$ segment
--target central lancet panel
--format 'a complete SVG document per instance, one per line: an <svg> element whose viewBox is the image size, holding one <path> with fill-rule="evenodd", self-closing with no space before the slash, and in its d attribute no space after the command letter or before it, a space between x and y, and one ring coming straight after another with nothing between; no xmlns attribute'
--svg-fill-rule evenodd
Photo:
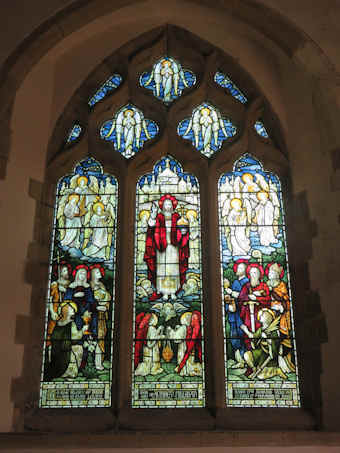
<svg viewBox="0 0 340 453"><path fill-rule="evenodd" d="M134 323L133 382L132 407L203 407L205 402L202 295L200 207L199 185L195 176L185 172L179 163L169 155L156 162L152 173L142 176L138 181L136 195Z"/></svg>

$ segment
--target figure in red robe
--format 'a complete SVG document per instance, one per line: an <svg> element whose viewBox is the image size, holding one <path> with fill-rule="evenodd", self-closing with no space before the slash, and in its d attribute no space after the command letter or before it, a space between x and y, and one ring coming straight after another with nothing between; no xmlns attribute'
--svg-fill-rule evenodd
<svg viewBox="0 0 340 453"><path fill-rule="evenodd" d="M179 364L174 370L180 375L182 370L186 364L188 369L185 375L191 376L202 375L202 346L201 323L201 313L195 309L192 313L190 325L187 329L186 340L186 350L182 360ZM195 361L195 351L197 355L198 362Z"/></svg>
<svg viewBox="0 0 340 453"><path fill-rule="evenodd" d="M261 327L261 325L258 319L258 314L259 310L265 307L270 308L271 302L269 289L266 283L262 281L264 273L263 267L256 263L248 265L246 272L249 282L244 285L240 293L238 301L240 308L240 316L242 323L241 328L244 333L244 338L245 344L248 350L251 350L251 339L253 338L253 334Z"/></svg>
<svg viewBox="0 0 340 453"><path fill-rule="evenodd" d="M189 248L189 226L187 221L177 212L175 212L178 202L176 198L170 194L166 194L161 197L158 203L160 211L158 213L158 206L154 203L151 210L146 237L146 247L144 257L148 270L148 278L154 287L154 291L149 300L155 300L163 297L164 300L170 299L176 299L176 296L181 289L186 280L186 272L188 268Z"/></svg>

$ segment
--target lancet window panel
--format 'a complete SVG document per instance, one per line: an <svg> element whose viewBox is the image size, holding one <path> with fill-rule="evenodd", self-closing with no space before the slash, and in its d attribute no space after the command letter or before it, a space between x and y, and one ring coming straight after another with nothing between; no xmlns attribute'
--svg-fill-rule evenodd
<svg viewBox="0 0 340 453"><path fill-rule="evenodd" d="M226 401L228 406L249 407L299 407L300 403L292 302L290 283L283 202L280 182L277 176L264 170L261 163L247 153L235 163L234 171L221 176L218 183L222 302L225 355L226 389Z"/></svg>
<svg viewBox="0 0 340 453"><path fill-rule="evenodd" d="M99 102L109 95L122 84L122 77L118 74L114 74L102 84L96 92L89 98L88 103L91 108L93 107Z"/></svg>
<svg viewBox="0 0 340 453"><path fill-rule="evenodd" d="M202 275L201 250L200 202L198 181L195 176L184 171L180 164L170 156L166 156L156 163L152 173L143 176L138 180L136 197L134 322L132 390L132 408L181 407L205 407L204 353L203 346Z"/></svg>
<svg viewBox="0 0 340 453"><path fill-rule="evenodd" d="M116 228L117 218L118 186L116 178L103 172L102 166L93 158L87 158L76 165L73 174L63 177L57 185L57 191L49 271L50 275L46 307L43 368L41 377L40 404L41 408L62 407L111 407L113 333L115 293Z"/></svg>

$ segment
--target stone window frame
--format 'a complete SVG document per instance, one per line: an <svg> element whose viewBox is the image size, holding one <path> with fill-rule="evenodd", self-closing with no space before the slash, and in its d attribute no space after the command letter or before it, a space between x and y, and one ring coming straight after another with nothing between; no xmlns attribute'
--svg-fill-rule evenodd
<svg viewBox="0 0 340 453"><path fill-rule="evenodd" d="M32 322L35 334L29 353L30 366L25 365L23 375L29 377L32 387L21 406L25 429L47 431L67 431L72 418L72 431L104 431L112 429L187 429L222 430L312 429L316 426L320 401L320 364L316 370L309 346L304 342L303 313L297 301L299 295L309 293L307 269L297 265L294 258L294 250L302 240L297 225L308 222L300 208L304 201L291 197L289 163L279 119L275 115L265 97L258 89L255 82L229 57L209 44L183 30L167 26L144 34L108 58L89 76L72 97L60 118L51 137L48 150L45 183L37 189L32 183L31 194L37 200L36 235L38 245L38 271L32 279L36 316ZM225 387L222 320L221 311L220 268L218 222L217 183L221 173L232 171L235 160L247 152L259 159L266 170L276 173L281 180L286 216L287 237L295 315L297 346L302 409L260 408L227 408L225 402ZM202 227L202 242L209 246L202 254L205 325L205 342L207 403L204 409L178 409L183 415L179 418L174 409L134 409L130 408L132 352L132 319L134 244L135 190L138 177L152 170L155 161L168 153L179 161L185 170L194 173L200 182ZM71 172L76 162L90 155L102 164L105 172L116 177L120 186L118 208L116 295L117 301L115 316L112 409L42 409L38 408L48 264L50 241L52 231L56 184L61 177ZM176 134L179 120L189 117L193 108L204 100L208 100L230 116L240 130L231 144L224 144L221 150L209 160ZM100 139L98 131L102 123L129 101L142 108L146 117L157 121L161 135L128 161L114 151L111 144ZM157 59L164 55L164 45L156 45L166 36L166 51L186 68L192 69L201 83L168 108L138 85L139 74L148 68L150 59ZM101 83L114 72L121 74L125 83L92 109L88 109L87 100ZM246 94L249 100L245 107L213 82L213 75L216 70L225 71ZM86 126L82 138L70 150L61 148L66 134L75 117ZM270 139L263 140L255 131L253 124L261 116L270 134ZM179 45L180 39L189 41L191 46L183 48ZM320 356L320 344L312 346ZM199 41L200 54L194 49ZM297 281L305 283L303 290Z"/></svg>

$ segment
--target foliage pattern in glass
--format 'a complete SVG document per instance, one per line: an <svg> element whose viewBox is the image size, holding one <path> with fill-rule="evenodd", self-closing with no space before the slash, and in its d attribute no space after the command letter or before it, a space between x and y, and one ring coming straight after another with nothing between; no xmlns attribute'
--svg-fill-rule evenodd
<svg viewBox="0 0 340 453"><path fill-rule="evenodd" d="M248 99L230 78L225 74L217 71L214 77L215 82L222 87L227 89L233 97L245 105L248 101Z"/></svg>
<svg viewBox="0 0 340 453"><path fill-rule="evenodd" d="M100 135L102 139L107 140L113 143L114 149L121 153L126 159L130 158L138 152L143 147L145 142L155 137L158 133L158 125L152 120L144 118L144 113L132 104L127 104L127 105L118 110L112 119L105 121L100 130Z"/></svg>
<svg viewBox="0 0 340 453"><path fill-rule="evenodd" d="M207 157L213 156L221 147L224 141L231 138L235 135L237 130L235 125L232 124L231 120L222 116L219 110L208 102L204 102L193 110L191 117L185 119L180 122L177 129L178 135L187 140L190 140L195 148Z"/></svg>
<svg viewBox="0 0 340 453"><path fill-rule="evenodd" d="M223 174L219 180L219 218L223 312L225 340L226 391L227 405L243 407L299 407L298 371L296 359L292 301L290 286L284 215L280 182L276 175L263 170L261 163L247 153L237 161L232 172Z"/></svg>
<svg viewBox="0 0 340 453"><path fill-rule="evenodd" d="M152 173L143 176L138 180L136 196L135 257L134 332L132 391L132 404L133 408L180 407L203 407L205 403L202 295L200 205L198 181L194 175L184 172L180 164L170 156L166 156L156 163Z"/></svg>
<svg viewBox="0 0 340 453"><path fill-rule="evenodd" d="M143 87L152 91L154 96L167 104L168 104L181 96L184 89L192 87L196 82L196 76L192 71L182 68L179 62L170 57L164 57L154 64L151 72L144 72L140 77L140 85Z"/></svg>
<svg viewBox="0 0 340 453"><path fill-rule="evenodd" d="M73 143L79 139L82 131L82 128L78 123L74 124L68 135L66 140L66 144L70 144Z"/></svg>
<svg viewBox="0 0 340 453"><path fill-rule="evenodd" d="M254 123L254 127L256 131L258 134L259 135L265 138L269 138L269 135L262 121L258 120Z"/></svg>
<svg viewBox="0 0 340 453"><path fill-rule="evenodd" d="M40 406L44 408L57 407L106 407L111 405L112 365L112 339L115 296L114 291L116 230L118 187L116 179L112 176L104 173L101 165L91 157L77 164L72 174L64 177L58 182L49 273L50 273L47 300L43 364L40 401Z"/></svg>
<svg viewBox="0 0 340 453"><path fill-rule="evenodd" d="M107 80L105 82L94 94L89 100L88 103L90 107L92 107L103 99L120 85L121 85L122 81L122 77L118 74L114 74Z"/></svg>

